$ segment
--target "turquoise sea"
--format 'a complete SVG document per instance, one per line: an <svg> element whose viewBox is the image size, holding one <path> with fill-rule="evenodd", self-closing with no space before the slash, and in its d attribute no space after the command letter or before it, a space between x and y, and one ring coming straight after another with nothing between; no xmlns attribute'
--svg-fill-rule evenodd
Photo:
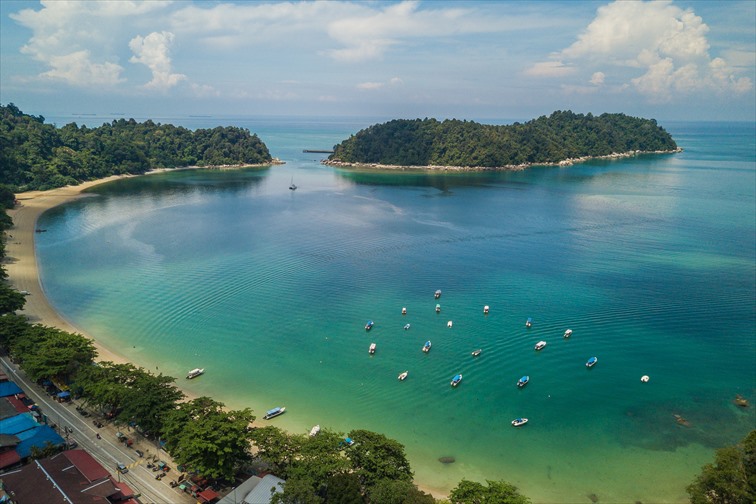
<svg viewBox="0 0 756 504"><path fill-rule="evenodd" d="M76 326L146 368L168 374L193 393L211 395L234 408L251 407L259 417L273 406L286 406L287 413L272 422L291 431L306 433L313 424L339 431L361 428L382 432L405 445L419 484L444 493L463 479L511 481L536 502L637 502L686 502L685 487L719 447L737 442L756 425L756 128L753 123L662 123L685 151L561 167L534 167L523 172L449 173L346 171L321 165L324 154L303 153L303 149L326 149L379 119L187 118L158 119L194 128L233 125L250 128L287 164L268 168L220 171L188 170L117 181L94 188L87 198L48 211L40 220L37 250L43 286L54 306ZM195 366L207 368L205 376L187 383L183 375ZM753 403L745 410L732 403L738 393ZM526 427L512 428L511 419L529 417ZM526 373L531 383L519 390L515 382ZM458 372L465 378L456 389L449 382ZM428 355L420 350L426 339L434 344ZM539 353L532 347L541 339L549 344ZM584 366L590 356L599 357L595 368ZM368 318L376 322L370 333L363 329ZM410 377L400 383L396 376L407 369ZM441 464L438 457L454 457L455 463ZM371 342L377 343L376 355L367 354ZM57 118L60 125L82 118Z"/></svg>

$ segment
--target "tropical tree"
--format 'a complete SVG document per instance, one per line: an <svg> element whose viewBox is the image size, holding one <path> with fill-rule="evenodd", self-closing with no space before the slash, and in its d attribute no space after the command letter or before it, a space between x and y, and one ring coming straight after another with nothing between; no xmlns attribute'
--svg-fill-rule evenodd
<svg viewBox="0 0 756 504"><path fill-rule="evenodd" d="M0 286L0 315L14 312L23 308L26 301L25 295L3 283Z"/></svg>
<svg viewBox="0 0 756 504"><path fill-rule="evenodd" d="M91 365L97 354L93 342L79 334L71 333L39 324L35 324L28 327L22 336L15 339L11 348L12 353L19 360L24 371L34 380L45 378L58 378L66 382L81 367Z"/></svg>
<svg viewBox="0 0 756 504"><path fill-rule="evenodd" d="M722 448L716 451L714 464L705 464L701 472L691 484L686 489L691 498L691 504L751 504L756 502L756 430L752 430L738 445Z"/></svg>
<svg viewBox="0 0 756 504"><path fill-rule="evenodd" d="M224 480L233 480L236 466L249 462L251 458L250 448L252 439L250 425L255 419L250 409L224 411L224 404L204 396L181 404L167 415L163 429L166 442L166 447L176 463L181 464L206 477Z"/></svg>
<svg viewBox="0 0 756 504"><path fill-rule="evenodd" d="M369 488L382 479L388 479L412 482L413 474L402 444L381 434L365 430L353 430L348 435L356 442L345 451L351 463L351 469L357 475L364 486Z"/></svg>
<svg viewBox="0 0 756 504"><path fill-rule="evenodd" d="M7 313L0 317L0 348L8 349L13 345L17 338L21 337L29 327L28 321L25 316L12 313Z"/></svg>
<svg viewBox="0 0 756 504"><path fill-rule="evenodd" d="M450 492L449 499L453 504L529 504L531 500L519 493L516 487L504 481L495 481L487 480L486 485L464 479Z"/></svg>
<svg viewBox="0 0 756 504"><path fill-rule="evenodd" d="M383 479L378 481L369 491L368 495L371 503L390 504L435 504L436 500L430 495L420 490L411 482L400 480Z"/></svg>

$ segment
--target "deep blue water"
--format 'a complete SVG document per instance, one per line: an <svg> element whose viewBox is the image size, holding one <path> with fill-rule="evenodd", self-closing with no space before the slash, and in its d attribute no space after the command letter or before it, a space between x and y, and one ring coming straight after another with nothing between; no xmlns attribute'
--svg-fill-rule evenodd
<svg viewBox="0 0 756 504"><path fill-rule="evenodd" d="M418 482L445 492L462 479L504 479L514 483L536 502L586 502L593 493L603 502L683 502L685 487L718 447L738 441L756 424L753 408L741 409L732 404L736 394L756 401L756 139L754 123L665 123L684 152L562 167L536 167L520 172L478 173L344 171L320 165L321 155L301 151L328 148L376 120L178 118L164 121L195 127L231 124L250 128L287 164L267 168L224 171L196 170L151 175L95 187L91 196L44 214L37 249L44 287L55 307L80 328L144 367L180 377L193 367L206 367L207 375L186 385L192 392L212 395L233 407L253 407L258 416L271 407L285 404L287 411L275 424L304 433L314 424L342 432L358 427L383 432L406 445ZM441 314L434 313L434 290L442 288ZM517 430L509 422L522 415L531 421ZM523 390L514 385L523 373L532 379ZM455 373L465 376L458 388L448 385ZM590 371L583 363L593 355L600 360ZM429 355L420 351L427 338L434 343ZM541 353L532 349L539 339L549 343ZM436 461L441 456L455 456L453 465ZM679 426L674 415L685 417L691 426ZM363 327L368 318L376 322L369 334ZM368 356L369 343L377 342L377 354ZM404 370L411 372L404 383L395 378ZM567 327L574 331L570 340L561 337ZM292 178L300 189L287 190Z"/></svg>

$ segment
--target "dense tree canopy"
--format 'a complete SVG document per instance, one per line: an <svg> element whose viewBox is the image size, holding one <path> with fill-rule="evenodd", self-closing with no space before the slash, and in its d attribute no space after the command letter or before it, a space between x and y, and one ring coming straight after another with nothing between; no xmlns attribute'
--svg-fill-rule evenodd
<svg viewBox="0 0 756 504"><path fill-rule="evenodd" d="M272 158L265 144L255 135L243 128L231 127L192 130L167 124L154 123L151 119L140 124L133 119L118 119L94 129L72 123L59 128L44 122L44 118L24 114L13 103L0 107L0 184L6 184L18 191L59 187L116 174L140 174L154 168L255 164L270 163Z"/></svg>
<svg viewBox="0 0 756 504"><path fill-rule="evenodd" d="M452 504L529 504L530 500L526 497L520 494L516 487L504 481L493 481L487 480L485 486L484 484L463 479L451 492L449 498Z"/></svg>
<svg viewBox="0 0 756 504"><path fill-rule="evenodd" d="M677 145L668 133L653 120L630 117L623 114L603 114L599 116L576 114L570 111L557 111L549 116L507 126L485 125L470 121L450 120L439 121L435 119L395 120L366 128L335 146L329 161L337 162L413 166L500 167L527 164L551 163L588 156L605 156L613 153L671 151L677 150Z"/></svg>
<svg viewBox="0 0 756 504"><path fill-rule="evenodd" d="M751 504L756 502L756 430L752 430L740 444L727 447L717 450L714 463L705 465L701 472L687 488L692 504Z"/></svg>
<svg viewBox="0 0 756 504"><path fill-rule="evenodd" d="M97 355L93 342L82 336L39 324L27 326L23 332L14 339L11 345L11 351L13 355L22 365L25 372L34 380L45 378L56 378L65 382L77 372L82 366L89 366Z"/></svg>

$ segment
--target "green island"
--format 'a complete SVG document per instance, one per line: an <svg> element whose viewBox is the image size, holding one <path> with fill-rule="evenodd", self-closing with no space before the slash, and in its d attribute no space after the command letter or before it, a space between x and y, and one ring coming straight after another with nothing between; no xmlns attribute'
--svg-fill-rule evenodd
<svg viewBox="0 0 756 504"><path fill-rule="evenodd" d="M368 166L376 168L463 169L470 170L520 169L533 165L568 164L593 158L620 157L642 153L660 153L675 152L680 149L670 135L652 119L635 118L622 114L577 114L570 111L556 111L547 117L543 116L527 122L508 125L486 125L471 121L424 119L409 120L399 119L368 127L335 146L334 151L323 163L336 166Z"/></svg>
<svg viewBox="0 0 756 504"><path fill-rule="evenodd" d="M71 123L60 128L46 123L44 117L25 114L11 103L6 106L0 105L0 181L19 191L45 190L121 174L140 175L150 170L168 168L270 165L279 162L272 158L266 145L247 129L231 126L192 130L178 126L156 123L150 120L141 123L131 119L120 119L92 128Z"/></svg>

